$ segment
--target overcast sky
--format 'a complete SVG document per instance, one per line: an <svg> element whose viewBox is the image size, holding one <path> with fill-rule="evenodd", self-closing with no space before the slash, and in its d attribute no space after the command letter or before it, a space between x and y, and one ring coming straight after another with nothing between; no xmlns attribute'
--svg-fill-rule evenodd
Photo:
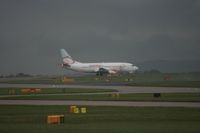
<svg viewBox="0 0 200 133"><path fill-rule="evenodd" d="M21 72L36 74L59 74L66 73L58 65L61 61L59 49L64 47L74 59L84 62L93 62L112 61L133 62L153 60L200 60L200 0L0 0L0 74L5 74Z"/></svg>

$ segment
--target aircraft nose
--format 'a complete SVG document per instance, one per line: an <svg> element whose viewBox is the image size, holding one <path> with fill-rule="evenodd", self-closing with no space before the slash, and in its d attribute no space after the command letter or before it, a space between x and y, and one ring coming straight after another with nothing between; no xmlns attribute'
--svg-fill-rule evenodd
<svg viewBox="0 0 200 133"><path fill-rule="evenodd" d="M138 70L139 68L137 66L133 66L133 68L134 70Z"/></svg>
<svg viewBox="0 0 200 133"><path fill-rule="evenodd" d="M138 70L139 68L137 66L133 66L131 67L129 72L132 73Z"/></svg>

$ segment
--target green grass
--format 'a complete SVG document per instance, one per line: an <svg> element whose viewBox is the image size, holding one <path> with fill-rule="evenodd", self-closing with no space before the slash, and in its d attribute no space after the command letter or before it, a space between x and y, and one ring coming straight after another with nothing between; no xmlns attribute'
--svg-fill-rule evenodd
<svg viewBox="0 0 200 133"><path fill-rule="evenodd" d="M200 102L200 93L163 93L162 92L161 97L154 97L153 94L149 93L139 93L137 94L121 94L118 96L114 96L110 94L104 94L84 95L47 95L41 96L33 95L29 96L11 97L0 97L0 99L19 100L88 100L107 101L169 101L186 102L184 101L191 102Z"/></svg>
<svg viewBox="0 0 200 133"><path fill-rule="evenodd" d="M88 113L86 114L69 114L67 111L69 106L28 106L0 105L0 132L3 133L53 133L67 132L68 133L103 133L101 132L110 133L123 133L121 132L130 133L134 132L139 133L153 133L157 132L168 133L200 133L200 108L155 108L133 107L87 107ZM65 123L57 125L50 125L46 124L47 115L52 114L65 114Z"/></svg>
<svg viewBox="0 0 200 133"><path fill-rule="evenodd" d="M36 93L26 92L24 92L20 91L24 88L0 88L0 95L10 95L8 94L16 95L14 94L19 95L35 94L54 94L59 93L57 94L62 93L89 93L104 92L116 92L116 90L110 89L97 89L93 88L95 89L91 88L40 88L41 91Z"/></svg>
<svg viewBox="0 0 200 133"><path fill-rule="evenodd" d="M177 73L161 74L163 73L154 74L146 73L148 74L143 73L145 74L139 74L134 76L133 78L133 82L128 83L128 85L135 86L143 86L160 87L194 87L200 87L200 73ZM169 77L170 78L166 80L165 77Z"/></svg>
<svg viewBox="0 0 200 133"><path fill-rule="evenodd" d="M150 82L146 81L147 82L140 82L130 83L127 85L132 86L142 86L157 87L200 87L200 81L156 81L152 82L154 81Z"/></svg>
<svg viewBox="0 0 200 133"><path fill-rule="evenodd" d="M137 74L130 75L114 76L110 77L90 75L91 76L72 77L70 77L74 79L74 83L82 84L86 84L91 83L89 84L101 83L105 84L114 83L118 83L127 84L133 86L157 86L176 87L200 87L200 73L135 73ZM14 83L16 84L20 83L27 84L66 84L61 81L62 77L53 77L55 78L49 77L35 77L33 78L28 78L6 79L2 79L1 78L0 83ZM105 79L110 79L110 81L109 82ZM169 79L164 79L169 76ZM128 82L127 79L131 79Z"/></svg>

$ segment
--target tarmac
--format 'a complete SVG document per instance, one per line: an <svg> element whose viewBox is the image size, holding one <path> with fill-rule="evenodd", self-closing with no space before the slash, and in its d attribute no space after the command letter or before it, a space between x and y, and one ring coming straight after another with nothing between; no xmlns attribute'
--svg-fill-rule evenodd
<svg viewBox="0 0 200 133"><path fill-rule="evenodd" d="M67 100L0 100L0 105L74 105L95 106L121 106L142 107L195 107L199 108L200 106L200 102L144 102L140 101L136 102L134 101L87 101ZM86 85L59 85L39 84L0 84L0 89L3 88L32 88L83 88L106 89L110 89L117 90L119 94L122 93L124 94L129 93L200 93L200 88L177 87L143 87L123 86L106 86ZM81 93L76 95L86 95L91 94L89 95L97 94L114 93L112 92L105 92L101 93ZM54 94L40 94L43 95L56 95ZM70 94L59 94L62 95L72 95ZM0 97L7 97L11 95L4 96L6 95ZM20 95L13 95L16 96L22 96Z"/></svg>

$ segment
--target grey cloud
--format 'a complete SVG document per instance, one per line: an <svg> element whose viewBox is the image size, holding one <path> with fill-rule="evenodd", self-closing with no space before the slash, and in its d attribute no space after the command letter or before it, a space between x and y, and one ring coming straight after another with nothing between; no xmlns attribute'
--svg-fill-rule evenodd
<svg viewBox="0 0 200 133"><path fill-rule="evenodd" d="M199 41L200 35L200 8L198 0L148 0L90 0L79 1L69 0L40 0L36 1L32 0L28 1L23 0L17 1L12 1L2 0L0 3L0 58L2 63L0 67L0 73L22 72L24 71L32 73L48 73L52 74L63 73L57 65L61 60L59 56L59 48L66 48L72 56L79 60L88 62L92 61L125 61L130 62L159 59L180 60L199 60L200 56L198 50L200 47Z"/></svg>

